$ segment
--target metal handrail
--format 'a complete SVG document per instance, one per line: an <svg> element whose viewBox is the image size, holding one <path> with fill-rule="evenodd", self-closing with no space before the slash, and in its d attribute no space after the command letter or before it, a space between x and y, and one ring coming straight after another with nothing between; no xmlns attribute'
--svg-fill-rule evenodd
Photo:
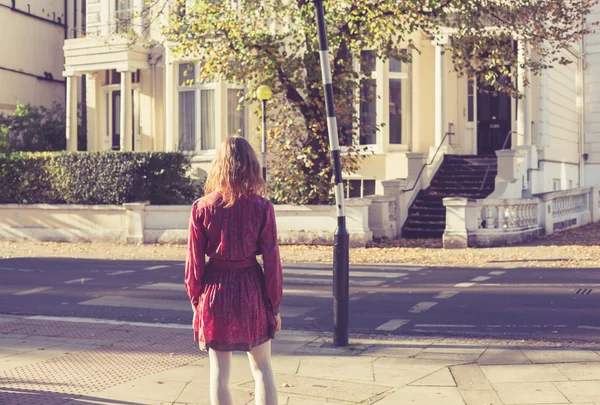
<svg viewBox="0 0 600 405"><path fill-rule="evenodd" d="M485 175L483 179L479 190L481 191L484 187L488 175L491 167L491 164L489 164L488 163L487 168Z"/></svg>
<svg viewBox="0 0 600 405"><path fill-rule="evenodd" d="M508 142L508 140L514 133L518 134L518 131L514 131L512 130L507 133L507 134L501 150L505 150ZM481 184L480 189L481 190L483 189L489 173L492 164L488 164L486 172Z"/></svg>
<svg viewBox="0 0 600 405"><path fill-rule="evenodd" d="M508 140L510 136L515 133L518 134L518 131L514 131L512 130L507 133L507 134L501 150L507 149L506 148L506 147Z"/></svg>
<svg viewBox="0 0 600 405"><path fill-rule="evenodd" d="M410 189L403 190L401 191L406 192L413 191L418 183L424 170L426 166L430 166L434 162L437 155L439 151L444 144L445 139L449 136L453 136L456 134L453 132L446 132L440 143L437 148L430 162L426 163L422 166L420 171L413 185Z"/></svg>

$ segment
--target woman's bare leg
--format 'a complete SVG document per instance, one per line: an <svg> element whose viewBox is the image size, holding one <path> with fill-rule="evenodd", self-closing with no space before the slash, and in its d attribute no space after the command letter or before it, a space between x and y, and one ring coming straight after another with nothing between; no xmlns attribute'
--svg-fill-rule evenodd
<svg viewBox="0 0 600 405"><path fill-rule="evenodd" d="M209 349L210 375L210 399L212 405L232 405L231 394L229 388L229 378L231 365L232 353L224 351L216 351L212 349Z"/></svg>
<svg viewBox="0 0 600 405"><path fill-rule="evenodd" d="M255 405L278 405L278 400L274 378L271 366L271 342L270 340L259 346L254 347L248 354L252 371L255 381Z"/></svg>

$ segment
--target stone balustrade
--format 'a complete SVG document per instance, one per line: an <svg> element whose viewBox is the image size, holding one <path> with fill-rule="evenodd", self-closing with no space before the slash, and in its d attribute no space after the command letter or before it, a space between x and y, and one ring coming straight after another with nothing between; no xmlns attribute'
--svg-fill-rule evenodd
<svg viewBox="0 0 600 405"><path fill-rule="evenodd" d="M444 248L485 247L521 243L538 236L543 233L550 234L557 231L586 225L600 220L600 187L596 186L541 194L531 198L515 199L500 199L490 198L479 200L460 198L444 198L446 210L446 227L443 238Z"/></svg>

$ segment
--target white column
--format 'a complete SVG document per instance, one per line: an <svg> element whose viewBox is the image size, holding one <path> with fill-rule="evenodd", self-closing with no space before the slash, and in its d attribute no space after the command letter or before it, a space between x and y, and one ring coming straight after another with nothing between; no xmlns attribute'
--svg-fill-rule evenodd
<svg viewBox="0 0 600 405"><path fill-rule="evenodd" d="M77 151L77 117L78 95L78 91L77 87L78 80L76 76L66 76L66 88L67 86L66 97L66 147L68 151Z"/></svg>
<svg viewBox="0 0 600 405"><path fill-rule="evenodd" d="M435 130L435 147L439 146L441 143L443 135L443 80L442 45L435 45L435 85L434 108L435 116L434 114Z"/></svg>
<svg viewBox="0 0 600 405"><path fill-rule="evenodd" d="M531 85L524 86L523 81L527 76L527 71L523 66L526 56L525 50L521 41L518 41L518 90L524 96L518 101L517 118L517 131L519 135L519 139L523 139L522 143L518 142L519 145L531 145L531 105Z"/></svg>
<svg viewBox="0 0 600 405"><path fill-rule="evenodd" d="M121 73L121 98L120 113L121 117L120 124L120 151L130 151L133 149L132 140L132 105L131 82L131 72L125 71Z"/></svg>
<svg viewBox="0 0 600 405"><path fill-rule="evenodd" d="M166 79L165 88L165 108L166 112L165 119L165 128L163 144L163 150L167 152L171 152L175 150L174 138L175 124L176 120L175 113L175 85L176 81L175 70L176 66L173 62L172 54L168 48L166 49L165 66Z"/></svg>

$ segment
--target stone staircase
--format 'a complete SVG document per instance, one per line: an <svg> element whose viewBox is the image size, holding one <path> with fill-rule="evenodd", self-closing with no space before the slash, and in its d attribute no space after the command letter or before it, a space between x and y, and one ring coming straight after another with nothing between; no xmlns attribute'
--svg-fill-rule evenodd
<svg viewBox="0 0 600 405"><path fill-rule="evenodd" d="M493 192L495 177L497 173L497 157L492 157L446 155L440 167L431 182L430 187L425 190L420 191L408 212L408 217L403 227L402 238L441 238L445 228L445 219L446 210L443 204L443 198L450 197L461 197L479 199L485 198Z"/></svg>

